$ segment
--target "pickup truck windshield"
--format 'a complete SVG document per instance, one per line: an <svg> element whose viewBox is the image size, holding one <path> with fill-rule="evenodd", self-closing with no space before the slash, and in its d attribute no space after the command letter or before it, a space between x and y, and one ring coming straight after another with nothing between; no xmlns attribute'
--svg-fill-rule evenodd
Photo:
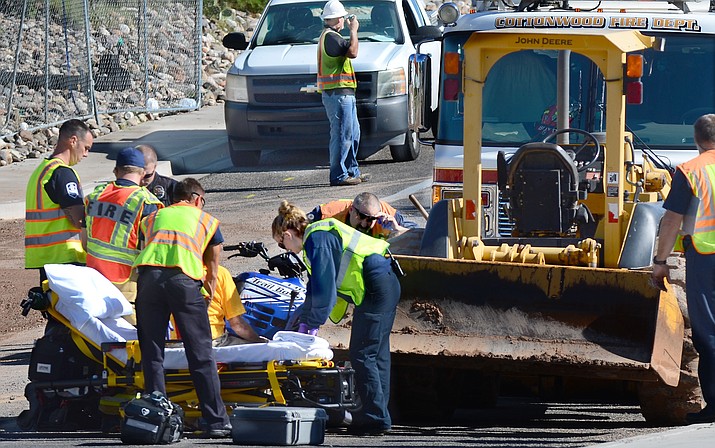
<svg viewBox="0 0 715 448"><path fill-rule="evenodd" d="M317 2L306 2L287 4L277 4L270 7L265 13L259 25L253 46L316 44L323 29L323 20L319 17L326 2L321 0ZM349 14L355 14L359 22L358 37L360 41L395 42L400 44L404 41L394 2L354 1L342 1ZM346 37L350 36L347 26L340 33Z"/></svg>
<svg viewBox="0 0 715 448"><path fill-rule="evenodd" d="M645 59L643 82L644 104L626 106L626 119L628 128L634 135L634 142L637 147L680 149L694 149L692 123L702 114L715 112L715 39L709 36L666 35L665 52L649 50L644 53ZM556 79L557 55L556 51L523 51L505 56L491 70L485 84L483 137L485 143L498 146L517 146L523 143L540 140L556 129ZM570 60L570 126L593 132L605 131L605 105L604 82L600 71L583 56L573 53ZM698 84L685 80L702 80Z"/></svg>

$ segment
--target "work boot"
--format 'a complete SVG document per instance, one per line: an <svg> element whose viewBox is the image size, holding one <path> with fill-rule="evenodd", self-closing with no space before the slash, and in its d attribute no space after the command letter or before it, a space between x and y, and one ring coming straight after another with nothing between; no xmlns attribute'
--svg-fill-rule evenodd
<svg viewBox="0 0 715 448"><path fill-rule="evenodd" d="M696 413L690 413L686 414L686 422L689 424L707 423L711 423L715 422L715 408L708 405L700 411Z"/></svg>
<svg viewBox="0 0 715 448"><path fill-rule="evenodd" d="M351 186L360 184L363 181L358 177L350 177L338 182L331 182L331 186Z"/></svg>
<svg viewBox="0 0 715 448"><path fill-rule="evenodd" d="M382 436L388 434L391 428L385 426L377 425L358 425L352 424L347 428L347 432L349 435L360 436Z"/></svg>
<svg viewBox="0 0 715 448"><path fill-rule="evenodd" d="M202 431L201 436L204 438L212 439L217 438L224 438L231 437L232 431L232 424L228 424L220 428L212 428L206 429Z"/></svg>

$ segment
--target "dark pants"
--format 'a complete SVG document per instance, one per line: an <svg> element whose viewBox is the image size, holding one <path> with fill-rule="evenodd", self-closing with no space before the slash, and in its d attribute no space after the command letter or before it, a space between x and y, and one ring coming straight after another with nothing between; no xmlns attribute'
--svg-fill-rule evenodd
<svg viewBox="0 0 715 448"><path fill-rule="evenodd" d="M691 245L686 243L686 291L688 311L692 329L694 346L699 355L699 362L698 375L704 399L707 405L715 407L715 254L707 255L699 254Z"/></svg>
<svg viewBox="0 0 715 448"><path fill-rule="evenodd" d="M391 362L389 337L396 313L396 309L400 295L400 284L387 259L379 255L371 255L364 260L363 274L366 290L365 298L360 306L355 307L349 349L351 362L355 371L356 387L362 402L362 411L355 416L355 424L373 426L389 430L392 423L388 408L390 392L390 374Z"/></svg>
<svg viewBox="0 0 715 448"><path fill-rule="evenodd" d="M201 283L188 277L180 269L153 267L139 267L136 307L138 335L142 357L142 368L144 375L146 392L159 391L166 393L163 363L164 359L165 337L170 314L173 315L182 338L191 376L195 388L206 429L220 429L230 422L220 392L220 384L215 361L207 312L207 304L200 292Z"/></svg>

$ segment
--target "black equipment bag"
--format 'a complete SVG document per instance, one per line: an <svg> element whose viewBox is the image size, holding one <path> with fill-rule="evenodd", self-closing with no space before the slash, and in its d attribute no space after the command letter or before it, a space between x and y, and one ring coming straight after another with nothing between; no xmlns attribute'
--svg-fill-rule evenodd
<svg viewBox="0 0 715 448"><path fill-rule="evenodd" d="M182 438L183 430L184 410L178 405L173 403L160 392L156 391L151 394L137 394L137 398L131 400L122 406L121 435L122 442L126 444L168 444L177 442Z"/></svg>
<svg viewBox="0 0 715 448"><path fill-rule="evenodd" d="M30 358L28 377L31 381L45 381L74 380L87 378L102 371L102 366L85 356L76 345L72 339L71 334L63 329L51 331L40 339L36 340Z"/></svg>

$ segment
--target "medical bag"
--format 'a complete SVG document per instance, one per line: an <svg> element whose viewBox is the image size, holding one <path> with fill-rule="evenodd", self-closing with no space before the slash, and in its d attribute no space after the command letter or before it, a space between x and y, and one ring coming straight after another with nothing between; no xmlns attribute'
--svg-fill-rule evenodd
<svg viewBox="0 0 715 448"><path fill-rule="evenodd" d="M183 434L183 428L184 410L178 405L173 403L160 392L156 391L151 394L137 394L137 397L124 404L121 409L121 441L126 444L168 444L178 442Z"/></svg>

